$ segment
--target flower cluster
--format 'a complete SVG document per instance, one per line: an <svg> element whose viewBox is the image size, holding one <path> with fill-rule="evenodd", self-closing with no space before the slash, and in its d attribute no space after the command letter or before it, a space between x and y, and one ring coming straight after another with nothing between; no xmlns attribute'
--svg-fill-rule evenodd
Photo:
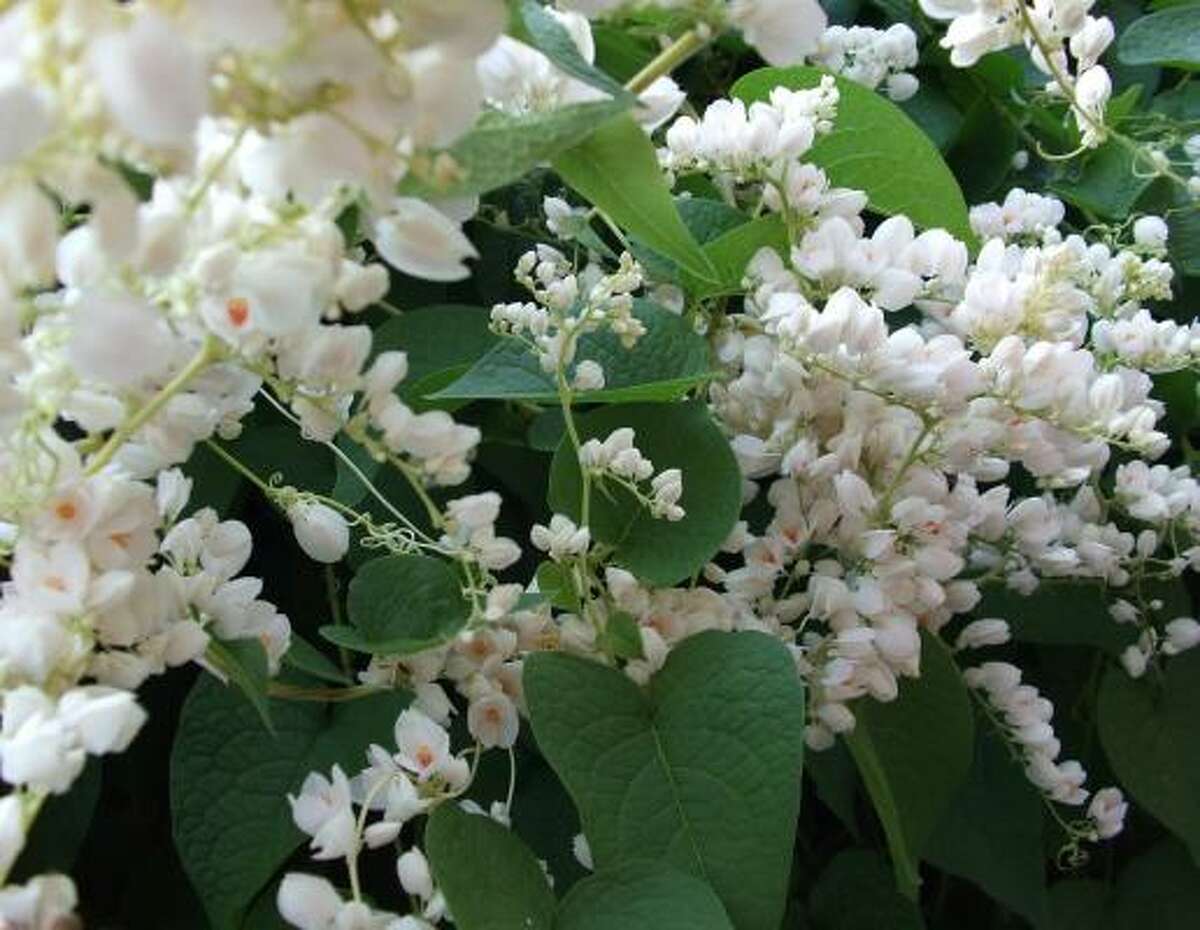
<svg viewBox="0 0 1200 930"><path fill-rule="evenodd" d="M919 80L908 70L916 66L918 59L917 38L911 27L897 22L885 30L862 26L832 26L826 29L816 52L809 56L810 61L851 80L873 89L882 86L888 97L896 101L908 100L918 91Z"/></svg>
<svg viewBox="0 0 1200 930"><path fill-rule="evenodd" d="M606 331L617 337L626 348L631 348L645 332L645 326L635 314L633 293L642 287L643 271L628 253L621 254L618 270L606 274L599 265L591 265L577 274L564 254L547 245L540 246L522 255L515 270L516 280L533 295L535 301L495 305L491 312L492 327L500 334L520 339L536 354L543 371L563 377L573 367L570 383L574 389L582 392L598 390L605 386L605 371L593 358L576 361L580 338L590 333Z"/></svg>
<svg viewBox="0 0 1200 930"><path fill-rule="evenodd" d="M635 432L632 428L624 427L615 431L603 440L590 439L580 447L578 455L581 467L599 481L610 480L629 490L654 516L673 522L683 519L685 513L678 503L683 493L682 472L677 468L667 469L655 474L653 463L634 445ZM639 488L640 483L650 481L651 493L648 497Z"/></svg>
<svg viewBox="0 0 1200 930"><path fill-rule="evenodd" d="M434 884L427 860L417 845L400 852L398 840L405 825L443 803L453 803L472 781L474 771L464 757L451 752L449 735L445 728L417 709L403 711L395 723L395 751L373 744L367 752L367 766L351 780L336 764L328 777L315 771L307 775L297 796L289 796L294 823L310 837L314 860L345 860L349 875L353 899L346 901L328 880L304 873L288 873L280 884L277 899L280 915L299 930L324 930L330 926L352 930L424 930L449 917L444 897ZM361 900L357 858L364 849L380 849L391 846L395 852L395 870L400 886L417 905L416 914L401 916L375 910ZM490 745L511 746L516 737L516 711L491 704L475 712L480 721L471 730L498 736ZM507 808L500 807L491 816L507 823Z"/></svg>
<svg viewBox="0 0 1200 930"><path fill-rule="evenodd" d="M1049 95L1065 99L1073 113L1084 147L1093 148L1103 143L1108 136L1103 113L1112 94L1112 79L1099 60L1115 37L1114 23L1107 17L1092 17L1089 12L1095 0L1033 0L921 0L921 8L930 18L951 22L940 44L950 50L951 63L959 67L971 67L985 54L1021 44L1026 48L1035 67L1049 78L1045 89Z"/></svg>
<svg viewBox="0 0 1200 930"><path fill-rule="evenodd" d="M424 152L446 146L472 126L482 107L483 87L474 64L504 29L506 8L498 0L406 3L395 11L376 3L241 4L10 3L0 22L5 59L0 112L8 136L0 149L0 456L0 553L10 578L0 595L0 672L3 690L2 774L16 791L6 800L1 873L12 862L46 793L66 791L87 756L125 749L146 717L131 693L146 677L193 660L224 676L235 660L222 643L246 639L260 643L273 672L289 645L289 621L262 598L262 581L240 576L253 546L248 527L203 508L182 520L191 485L177 469L199 443L235 438L260 391L286 406L308 436L325 441L351 426L428 482L461 483L478 434L441 413L413 414L391 393L403 374L403 358L383 357L367 371L371 330L345 320L386 296L390 273L366 253L347 217L392 267L434 280L460 280L475 252L458 227L464 214L393 193L401 178L454 170ZM345 516L294 489L267 488L291 521L303 551L324 562L339 559L349 546ZM42 926L75 904L69 882L52 876L0 896L0 920Z"/></svg>

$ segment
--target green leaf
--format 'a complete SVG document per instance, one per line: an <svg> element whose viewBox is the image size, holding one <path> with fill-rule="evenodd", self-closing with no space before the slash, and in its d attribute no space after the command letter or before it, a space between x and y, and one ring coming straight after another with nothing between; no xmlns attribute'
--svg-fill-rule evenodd
<svg viewBox="0 0 1200 930"><path fill-rule="evenodd" d="M918 227L941 227L969 242L974 241L962 192L934 143L902 110L878 93L839 76L836 81L840 97L834 129L818 139L805 158L825 170L832 184L861 190L866 193L873 209L885 214L906 214ZM780 86L796 89L816 87L827 72L811 67L763 68L742 77L734 84L732 95L748 102L766 99L773 88Z"/></svg>
<svg viewBox="0 0 1200 930"><path fill-rule="evenodd" d="M562 902L555 925L556 930L732 930L733 925L712 888L699 879L657 861L636 859L604 870L576 884Z"/></svg>
<svg viewBox="0 0 1200 930"><path fill-rule="evenodd" d="M947 155L947 160L970 202L979 202L993 195L1009 175L1012 168L1012 158L1020 147L1020 136L1000 104L991 98L976 93L965 111L963 125L957 139Z"/></svg>
<svg viewBox="0 0 1200 930"><path fill-rule="evenodd" d="M1049 930L1097 930L1105 925L1105 917L1110 911L1110 889L1102 882L1091 879L1060 880L1049 888L1049 920L1044 926Z"/></svg>
<svg viewBox="0 0 1200 930"><path fill-rule="evenodd" d="M330 642L353 650L372 654L405 655L433 648L449 640L465 625L469 613L458 579L445 561L422 555L392 555L370 561L358 571L348 587L347 610L352 627L327 625L320 628L321 635Z"/></svg>
<svg viewBox="0 0 1200 930"><path fill-rule="evenodd" d="M37 875L49 872L72 873L78 854L87 834L100 796L102 780L102 759L92 757L66 794L49 796L43 804L31 828L18 858L6 880L14 884L23 883Z"/></svg>
<svg viewBox="0 0 1200 930"><path fill-rule="evenodd" d="M592 23L592 32L596 47L596 63L621 81L628 81L653 59L659 50L651 37L637 35L619 25L597 21Z"/></svg>
<svg viewBox="0 0 1200 930"><path fill-rule="evenodd" d="M704 245L735 228L748 222L750 218L746 214L722 201L693 196L676 196L675 201L676 207L684 223L699 244Z"/></svg>
<svg viewBox="0 0 1200 930"><path fill-rule="evenodd" d="M805 761L805 773L810 779L820 801L835 814L851 835L858 839L860 835L856 806L859 778L855 764L844 743L840 741L827 749L809 754Z"/></svg>
<svg viewBox="0 0 1200 930"><path fill-rule="evenodd" d="M579 395L581 402L623 403L674 399L713 376L707 343L684 319L646 300L636 300L633 314L645 324L647 331L632 349L625 348L616 336L606 331L582 336L576 358L596 361L604 368L606 387ZM455 381L432 396L438 399L497 399L557 402L558 396L553 376L546 373L529 347L514 339L504 339Z"/></svg>
<svg viewBox="0 0 1200 930"><path fill-rule="evenodd" d="M396 717L407 701L401 694L384 694L336 705L272 700L270 710L277 731L273 738L265 736L257 724L254 709L212 678L204 675L192 689L183 708L171 756L170 783L172 824L175 844L191 882L199 894L213 927L237 928L248 905L305 837L293 824L286 795L297 790L309 770L327 771L335 762L350 771L361 765L363 749L371 743L390 744Z"/></svg>
<svg viewBox="0 0 1200 930"><path fill-rule="evenodd" d="M605 626L600 638L603 646L611 655L626 659L642 659L644 656L639 624L629 613L622 611L613 611L608 614Z"/></svg>
<svg viewBox="0 0 1200 930"><path fill-rule="evenodd" d="M1042 800L1000 736L990 729L980 732L976 742L974 764L930 840L925 856L941 870L966 878L992 897L1027 918L1035 926L1042 926L1048 914L1043 856Z"/></svg>
<svg viewBox="0 0 1200 930"><path fill-rule="evenodd" d="M347 685L352 684L351 680L323 653L293 630L290 637L289 648L282 661L286 665L314 676L322 680L336 684Z"/></svg>
<svg viewBox="0 0 1200 930"><path fill-rule="evenodd" d="M874 850L850 849L837 854L818 878L808 899L812 930L921 930L924 926L919 907L896 892L890 879L887 863Z"/></svg>
<svg viewBox="0 0 1200 930"><path fill-rule="evenodd" d="M402 350L408 354L408 375L400 387L402 396L421 396L410 392L413 385L437 373L469 366L499 342L500 338L490 329L490 312L487 308L469 305L450 304L424 307L408 311L390 319L373 332L373 356L385 350Z"/></svg>
<svg viewBox="0 0 1200 930"><path fill-rule="evenodd" d="M1084 645L1098 647L1115 656L1136 639L1137 630L1117 623L1108 615L1108 600L1103 588L1096 584L1049 580L1042 583L1032 594L1024 595L1001 585L982 586L982 598L974 612L977 617L997 617L1008 621L1015 640L1052 645Z"/></svg>
<svg viewBox="0 0 1200 930"><path fill-rule="evenodd" d="M1124 219L1130 213L1141 196L1154 180L1142 167L1136 170L1133 157L1129 151L1115 141L1110 141L1088 154L1079 171L1073 176L1052 182L1049 189L1074 205L1109 219Z"/></svg>
<svg viewBox="0 0 1200 930"><path fill-rule="evenodd" d="M717 551L738 519L741 505L740 474L728 441L712 421L703 403L649 404L604 407L577 419L581 442L594 437L602 440L619 427L633 427L636 445L653 463L657 471L675 467L682 469L684 491L680 503L687 515L677 523L655 518L623 488L605 485L604 493L593 487L589 522L593 538L615 548L614 560L646 582L669 586L697 572ZM580 519L581 473L577 457L568 437L560 445L552 462L548 500L551 510Z"/></svg>
<svg viewBox="0 0 1200 930"><path fill-rule="evenodd" d="M332 489L336 480L334 456L321 444L305 439L298 428L290 424L265 426L257 425L246 429L237 440L223 445L247 466L261 477L268 478L277 474L288 484L307 490L323 493Z"/></svg>
<svg viewBox="0 0 1200 930"><path fill-rule="evenodd" d="M918 865L930 839L971 768L974 746L974 724L969 694L947 648L936 637L923 632L920 678L903 680L897 700L885 704L868 697L857 700L852 707L858 722L846 739L888 838L898 890L915 901L920 881Z"/></svg>
<svg viewBox="0 0 1200 930"><path fill-rule="evenodd" d="M631 106L634 98L620 83L590 63L583 57L567 29L536 0L520 0L517 5L525 35L520 37L539 50L561 71L620 100L626 100Z"/></svg>
<svg viewBox="0 0 1200 930"><path fill-rule="evenodd" d="M563 610L578 612L582 606L568 568L551 561L547 561L539 565L535 575L539 590L545 594L553 606Z"/></svg>
<svg viewBox="0 0 1200 930"><path fill-rule="evenodd" d="M790 245L787 228L780 216L771 215L749 221L718 236L707 243L703 248L717 273L717 282L709 282L685 276L688 289L699 297L741 293L744 289L742 282L749 262L763 248L772 248L785 257L789 254Z"/></svg>
<svg viewBox="0 0 1200 930"><path fill-rule="evenodd" d="M935 84L923 82L914 96L898 104L908 117L925 132L940 151L945 152L953 145L963 127L964 117L947 94Z"/></svg>
<svg viewBox="0 0 1200 930"><path fill-rule="evenodd" d="M606 123L580 144L556 157L552 164L564 181L624 230L698 278L711 280L715 273L709 261L681 219L659 165L653 142L633 119L626 115Z"/></svg>
<svg viewBox="0 0 1200 930"><path fill-rule="evenodd" d="M273 732L273 728L267 696L269 678L268 661L264 647L257 639L219 640L210 638L204 657L228 679L230 683L238 688L258 713L264 727Z"/></svg>
<svg viewBox="0 0 1200 930"><path fill-rule="evenodd" d="M424 833L425 848L436 883L445 896L458 930L552 930L556 902L540 866L527 846L512 832L486 816L466 813L451 802L440 805L430 817Z"/></svg>
<svg viewBox="0 0 1200 930"><path fill-rule="evenodd" d="M486 111L471 131L441 155L450 157L459 168L454 176L443 183L411 172L398 186L401 195L438 198L468 197L488 192L517 180L534 167L577 145L629 107L627 101L611 100L578 103L542 112L514 115L494 110ZM439 152L432 159L436 163Z"/></svg>
<svg viewBox="0 0 1200 930"><path fill-rule="evenodd" d="M1193 859L1200 863L1200 742L1196 738L1196 722L1200 717L1200 651L1192 651L1169 659L1161 686L1147 678L1132 680L1119 666L1110 667L1103 679L1097 704L1098 726L1101 742L1118 780L1143 807L1189 845Z"/></svg>
<svg viewBox="0 0 1200 930"><path fill-rule="evenodd" d="M1200 913L1200 872L1182 845L1168 838L1160 841L1126 866L1117 882L1115 904L1108 912L1113 930L1143 930L1151 920L1156 930L1194 930Z"/></svg>
<svg viewBox="0 0 1200 930"><path fill-rule="evenodd" d="M802 689L787 650L765 634L708 632L691 637L678 646L645 692L617 670L565 654L537 653L526 659L524 682L533 730L541 750L574 799L599 872L642 858L658 859L709 882L739 930L778 927L782 915L799 804L804 706Z"/></svg>
<svg viewBox="0 0 1200 930"><path fill-rule="evenodd" d="M1160 64L1190 70L1200 69L1200 3L1167 9L1142 17L1125 29L1118 42L1118 59L1126 65Z"/></svg>

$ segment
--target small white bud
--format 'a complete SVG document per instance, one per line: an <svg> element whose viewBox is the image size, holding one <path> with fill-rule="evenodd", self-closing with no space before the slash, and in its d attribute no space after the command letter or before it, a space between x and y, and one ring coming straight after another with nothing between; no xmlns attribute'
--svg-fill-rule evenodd
<svg viewBox="0 0 1200 930"><path fill-rule="evenodd" d="M333 563L340 561L348 551L350 538L348 525L341 515L326 505L309 501L299 501L288 508L287 515L292 524L297 541L303 551L316 562Z"/></svg>

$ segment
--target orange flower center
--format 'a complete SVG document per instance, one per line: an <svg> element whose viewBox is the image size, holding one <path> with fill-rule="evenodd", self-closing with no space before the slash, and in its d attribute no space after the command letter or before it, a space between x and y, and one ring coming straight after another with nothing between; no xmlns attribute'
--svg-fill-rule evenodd
<svg viewBox="0 0 1200 930"><path fill-rule="evenodd" d="M78 513L78 509L74 503L68 500L65 500L58 503L54 509L56 516L63 521L69 521L74 520Z"/></svg>
<svg viewBox="0 0 1200 930"><path fill-rule="evenodd" d="M250 311L250 307L248 301L244 298L232 298L227 303L226 309L228 318L233 325L239 328L245 325L249 317Z"/></svg>

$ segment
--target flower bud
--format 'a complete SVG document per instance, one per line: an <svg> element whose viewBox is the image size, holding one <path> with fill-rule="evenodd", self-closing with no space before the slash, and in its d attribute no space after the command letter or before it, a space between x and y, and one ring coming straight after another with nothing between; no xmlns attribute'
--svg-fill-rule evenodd
<svg viewBox="0 0 1200 930"><path fill-rule="evenodd" d="M289 507L287 513L293 527L298 544L309 557L318 562L333 563L340 561L349 549L349 529L344 518L331 508L323 504L306 501L300 501Z"/></svg>

